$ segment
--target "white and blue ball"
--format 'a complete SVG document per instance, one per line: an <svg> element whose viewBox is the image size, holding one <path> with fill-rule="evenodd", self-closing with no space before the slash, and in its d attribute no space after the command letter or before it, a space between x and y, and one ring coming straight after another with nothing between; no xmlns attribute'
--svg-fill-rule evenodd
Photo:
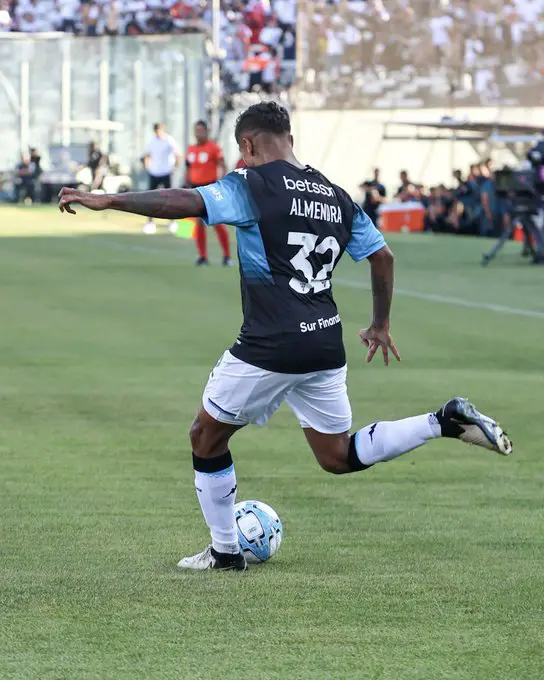
<svg viewBox="0 0 544 680"><path fill-rule="evenodd" d="M237 503L235 507L235 512L240 548L249 564L258 564L266 561L275 555L278 551L282 540L283 532L281 520L275 511L268 505L259 501L250 500Z"/></svg>

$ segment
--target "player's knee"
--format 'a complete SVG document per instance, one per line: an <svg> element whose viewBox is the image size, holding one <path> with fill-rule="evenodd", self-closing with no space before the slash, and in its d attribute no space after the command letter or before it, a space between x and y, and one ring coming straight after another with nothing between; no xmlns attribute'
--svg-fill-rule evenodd
<svg viewBox="0 0 544 680"><path fill-rule="evenodd" d="M326 456L322 456L318 457L319 464L323 470L329 473L338 475L339 474L344 474L350 471L349 470L345 457L342 459L341 457L333 455Z"/></svg>

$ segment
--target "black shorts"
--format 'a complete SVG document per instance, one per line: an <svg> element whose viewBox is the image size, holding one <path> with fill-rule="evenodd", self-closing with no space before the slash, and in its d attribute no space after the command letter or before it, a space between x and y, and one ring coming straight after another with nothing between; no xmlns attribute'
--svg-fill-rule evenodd
<svg viewBox="0 0 544 680"><path fill-rule="evenodd" d="M159 188L170 189L171 187L171 175L156 176L149 174L149 190L154 190Z"/></svg>

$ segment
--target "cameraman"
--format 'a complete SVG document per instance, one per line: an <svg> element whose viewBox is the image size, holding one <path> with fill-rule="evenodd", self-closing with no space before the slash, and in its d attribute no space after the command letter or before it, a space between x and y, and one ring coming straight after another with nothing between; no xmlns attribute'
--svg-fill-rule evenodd
<svg viewBox="0 0 544 680"><path fill-rule="evenodd" d="M542 198L544 198L544 130L542 133L542 139L527 153L527 158L536 173L535 187Z"/></svg>

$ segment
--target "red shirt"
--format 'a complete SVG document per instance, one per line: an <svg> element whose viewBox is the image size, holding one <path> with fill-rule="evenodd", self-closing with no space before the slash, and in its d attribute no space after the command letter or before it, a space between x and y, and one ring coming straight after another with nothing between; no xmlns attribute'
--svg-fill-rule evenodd
<svg viewBox="0 0 544 680"><path fill-rule="evenodd" d="M223 160L223 153L221 147L213 141L209 140L203 144L197 144L189 146L186 153L186 162L188 167L187 178L190 184L194 186L202 186L217 181L218 177L219 162Z"/></svg>

